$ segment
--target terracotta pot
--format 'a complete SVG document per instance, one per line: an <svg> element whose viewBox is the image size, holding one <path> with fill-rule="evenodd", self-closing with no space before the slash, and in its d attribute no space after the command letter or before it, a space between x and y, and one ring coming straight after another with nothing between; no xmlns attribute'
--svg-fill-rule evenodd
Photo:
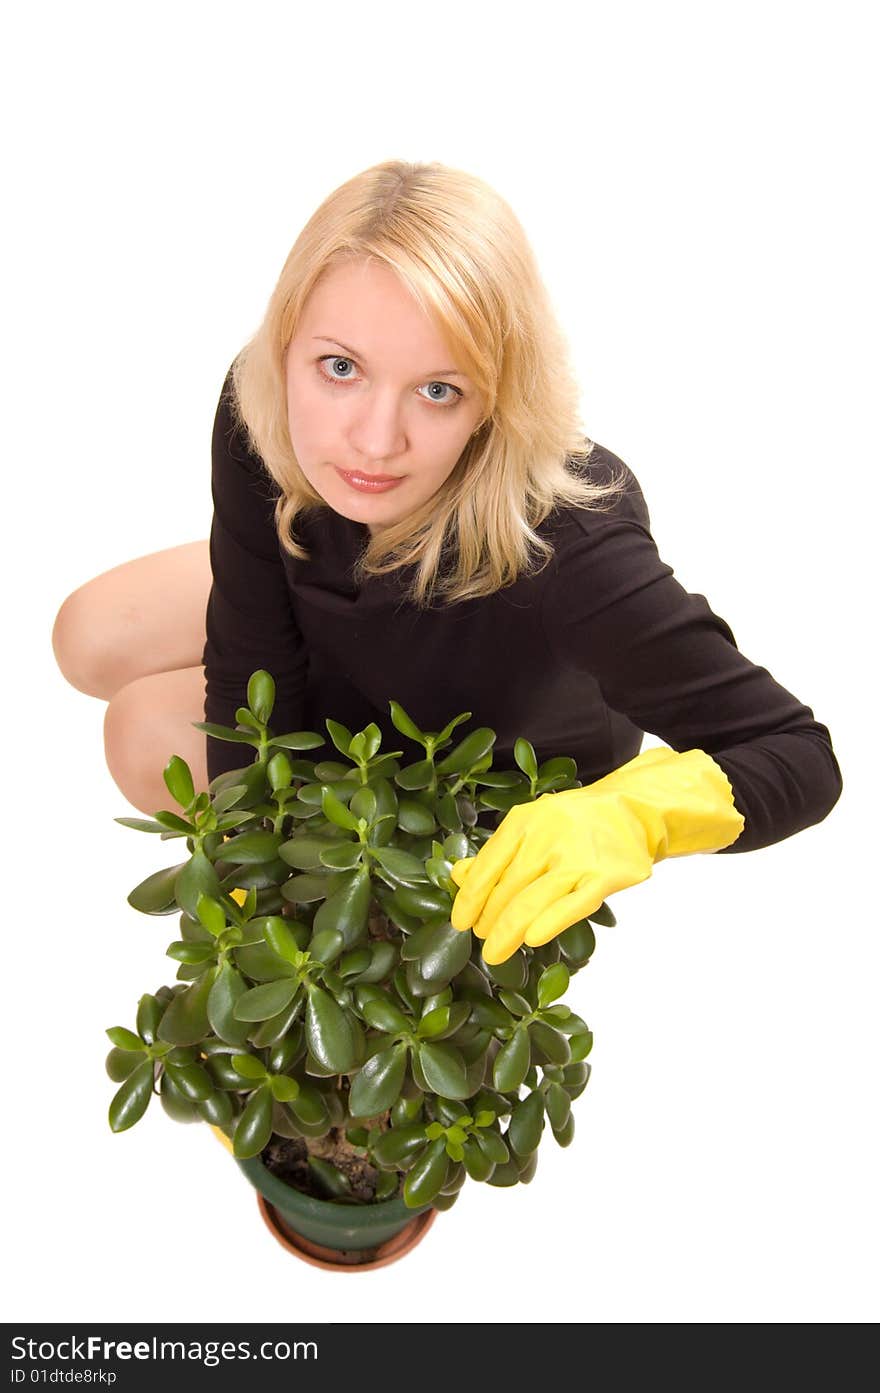
<svg viewBox="0 0 880 1393"><path fill-rule="evenodd" d="M265 1222L275 1238L290 1252L307 1263L326 1270L353 1272L371 1270L385 1266L404 1256L417 1245L436 1218L437 1210L433 1208L417 1214L392 1238L373 1248L354 1250L342 1250L310 1242L288 1225L263 1195L258 1193L258 1206Z"/></svg>
<svg viewBox="0 0 880 1393"><path fill-rule="evenodd" d="M408 1208L400 1195L372 1204L348 1204L313 1198L291 1187L270 1172L258 1157L235 1162L258 1192L258 1203L262 1217L277 1240L289 1251L314 1265L334 1270L353 1271L371 1270L397 1260L417 1245L435 1219L437 1211L430 1204L417 1209Z"/></svg>

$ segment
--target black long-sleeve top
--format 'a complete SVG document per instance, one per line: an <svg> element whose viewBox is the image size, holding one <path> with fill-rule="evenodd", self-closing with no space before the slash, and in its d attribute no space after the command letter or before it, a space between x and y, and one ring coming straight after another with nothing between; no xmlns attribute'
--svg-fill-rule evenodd
<svg viewBox="0 0 880 1393"><path fill-rule="evenodd" d="M843 783L828 731L800 701L739 651L729 624L713 612L704 596L686 591L657 552L646 503L636 477L617 456L596 443L589 459L589 475L602 483L626 467L626 491L606 513L561 505L536 530L555 546L550 564L494 593L447 607L420 608L405 599L396 574L370 578L358 589L352 578L353 563L370 538L366 527L327 508L297 516L296 529L311 555L303 562L286 554L278 541L273 514L278 487L237 426L230 407L231 371L218 402L212 441L213 516L209 546L213 580L206 613L205 720L235 728L235 708L246 704L247 680L258 667L269 670L277 686L272 731L314 730L326 736L328 748L309 757L337 757L324 724L328 716L355 732L374 721L383 733L382 750L402 750L405 763L424 758L424 749L395 730L388 701L397 700L421 729L437 731L463 710L473 717L456 728L456 741L479 725L496 731L493 768L513 769L513 744L520 735L531 741L539 762L556 755L572 756L586 785L638 755L646 731L677 751L698 748L711 755L729 779L745 829L726 852L743 852L776 843L825 818L840 796ZM251 748L206 736L209 779L253 760Z"/></svg>

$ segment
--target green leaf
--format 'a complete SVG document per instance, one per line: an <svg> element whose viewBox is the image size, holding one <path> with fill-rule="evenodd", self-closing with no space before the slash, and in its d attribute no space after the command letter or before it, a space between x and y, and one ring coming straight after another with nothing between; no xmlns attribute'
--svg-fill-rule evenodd
<svg viewBox="0 0 880 1393"><path fill-rule="evenodd" d="M558 1128L553 1127L553 1136L560 1146L565 1147L569 1145L573 1139L575 1130L575 1120L574 1115L570 1113L564 1124Z"/></svg>
<svg viewBox="0 0 880 1393"><path fill-rule="evenodd" d="M113 820L121 825L146 832L161 834L163 830L163 824L156 821L145 819L125 817L116 817Z"/></svg>
<svg viewBox="0 0 880 1393"><path fill-rule="evenodd" d="M617 922L613 913L604 901L598 908L587 916L589 920L605 927L614 927Z"/></svg>
<svg viewBox="0 0 880 1393"><path fill-rule="evenodd" d="M211 967L182 992L172 999L162 1017L158 1030L160 1039L177 1046L187 1046L197 1044L210 1033L210 1024L207 1011L208 998L216 976L216 968Z"/></svg>
<svg viewBox="0 0 880 1393"><path fill-rule="evenodd" d="M359 974L358 981L365 983L379 983L392 973L398 962L398 949L395 943L388 941L380 941L371 943L369 951L371 955L370 966Z"/></svg>
<svg viewBox="0 0 880 1393"><path fill-rule="evenodd" d="M483 972L494 982L503 987L517 991L525 985L528 975L528 967L525 953L521 950L517 950L510 958L499 964L487 964L480 954L480 966Z"/></svg>
<svg viewBox="0 0 880 1393"><path fill-rule="evenodd" d="M431 809L414 798L401 797L398 804L397 821L399 827L404 831L415 836L424 836L433 834L437 826L436 820Z"/></svg>
<svg viewBox="0 0 880 1393"><path fill-rule="evenodd" d="M246 785L238 784L226 788L216 793L212 799L212 806L215 814L219 814L233 807L247 791Z"/></svg>
<svg viewBox="0 0 880 1393"><path fill-rule="evenodd" d="M287 1006L275 1015L266 1019L251 1032L250 1041L253 1046L259 1049L273 1046L283 1039L304 1011L306 998L304 992L298 992Z"/></svg>
<svg viewBox="0 0 880 1393"><path fill-rule="evenodd" d="M348 842L338 842L330 846L321 853L321 864L330 868L338 870L350 870L363 864L364 851L363 844L359 841L352 841Z"/></svg>
<svg viewBox="0 0 880 1393"><path fill-rule="evenodd" d="M570 1063L579 1063L585 1060L591 1051L593 1043L593 1032L588 1030L571 1036L569 1041L570 1049Z"/></svg>
<svg viewBox="0 0 880 1393"><path fill-rule="evenodd" d="M434 763L432 759L424 759L399 770L395 775L395 781L401 788L411 791L427 788L434 778Z"/></svg>
<svg viewBox="0 0 880 1393"><path fill-rule="evenodd" d="M344 877L342 873L334 873L328 870L325 874L308 874L292 877L282 888L282 893L285 900L297 904L303 904L329 898Z"/></svg>
<svg viewBox="0 0 880 1393"><path fill-rule="evenodd" d="M240 834L224 843L222 851L223 860L242 866L254 866L267 864L279 858L279 849L284 840L283 835L266 829L254 829Z"/></svg>
<svg viewBox="0 0 880 1393"><path fill-rule="evenodd" d="M165 953L174 960L189 965L197 965L216 960L217 954L217 949L214 943L189 942L181 940L171 942Z"/></svg>
<svg viewBox="0 0 880 1393"><path fill-rule="evenodd" d="M436 1039L455 1034L471 1013L470 1003L460 1001L431 1009L423 1014L418 1025L417 1035L423 1039Z"/></svg>
<svg viewBox="0 0 880 1393"><path fill-rule="evenodd" d="M456 1049L448 1045L433 1043L423 1043L417 1047L418 1060L426 1080L433 1091L443 1097L460 1100L468 1096L469 1091L464 1062Z"/></svg>
<svg viewBox="0 0 880 1393"><path fill-rule="evenodd" d="M163 772L165 784L175 801L185 809L193 802L195 795L193 780L189 767L183 759L176 755L172 755Z"/></svg>
<svg viewBox="0 0 880 1393"><path fill-rule="evenodd" d="M204 1068L195 1062L181 1065L175 1064L166 1059L165 1064L165 1071L178 1091L191 1102L201 1101L211 1096L215 1090L215 1086L210 1076Z"/></svg>
<svg viewBox="0 0 880 1393"><path fill-rule="evenodd" d="M369 947L354 949L345 955L338 964L338 974L344 979L351 977L358 977L372 966L373 956ZM394 963L393 955L389 962Z"/></svg>
<svg viewBox="0 0 880 1393"><path fill-rule="evenodd" d="M407 1207L416 1208L429 1204L437 1197L445 1182L449 1166L445 1140L441 1138L428 1144L408 1173L404 1185L404 1200Z"/></svg>
<svg viewBox="0 0 880 1393"><path fill-rule="evenodd" d="M302 1083L300 1087L300 1093L291 1103L291 1110L300 1122L308 1126L316 1128L321 1135L326 1131L330 1123L330 1119L327 1101L319 1089L312 1084Z"/></svg>
<svg viewBox="0 0 880 1393"><path fill-rule="evenodd" d="M399 1097L406 1072L407 1050L406 1044L400 1043L375 1053L352 1078L348 1102L351 1117L372 1117L392 1107Z"/></svg>
<svg viewBox="0 0 880 1393"><path fill-rule="evenodd" d="M184 865L176 879L174 891L177 903L191 918L198 920L197 905L200 893L215 899L220 899L222 892L217 872L201 847L197 845L189 862Z"/></svg>
<svg viewBox="0 0 880 1393"><path fill-rule="evenodd" d="M155 818L162 828L179 832L183 834L190 834L195 830L193 824L168 810L160 810L155 813Z"/></svg>
<svg viewBox="0 0 880 1393"><path fill-rule="evenodd" d="M418 961L418 968L422 977L436 987L449 983L461 972L470 959L473 941L472 933L457 931L448 920L436 928Z"/></svg>
<svg viewBox="0 0 880 1393"><path fill-rule="evenodd" d="M233 1014L235 1020L241 1022L260 1022L268 1020L287 1008L300 988L300 981L298 977L290 976L246 990L238 996L234 1003Z"/></svg>
<svg viewBox="0 0 880 1393"><path fill-rule="evenodd" d="M373 1155L380 1166L395 1166L405 1161L424 1147L426 1138L426 1127L421 1123L416 1122L401 1126L396 1126L388 1131L379 1134L372 1143Z"/></svg>
<svg viewBox="0 0 880 1393"><path fill-rule="evenodd" d="M331 838L308 835L295 835L290 840L283 842L279 848L279 857L295 869L306 871L316 870L322 865L321 853L338 845L336 837Z"/></svg>
<svg viewBox="0 0 880 1393"><path fill-rule="evenodd" d="M234 743L248 744L255 749L259 742L256 736L243 733L217 723L205 722L190 722L192 726L210 736Z"/></svg>
<svg viewBox="0 0 880 1393"><path fill-rule="evenodd" d="M463 1145L463 1162L468 1175L473 1179L480 1182L486 1181L493 1171L495 1163L484 1151L473 1138L469 1138Z"/></svg>
<svg viewBox="0 0 880 1393"><path fill-rule="evenodd" d="M200 892L196 900L196 915L203 926L215 939L227 928L227 915L218 901Z"/></svg>
<svg viewBox="0 0 880 1393"><path fill-rule="evenodd" d="M311 958L327 966L337 961L344 948L344 940L340 931L335 928L325 928L317 932L308 944L308 951Z"/></svg>
<svg viewBox="0 0 880 1393"><path fill-rule="evenodd" d="M571 1052L568 1041L561 1033L544 1022L537 1021L530 1023L529 1030L532 1040L552 1064L561 1065L567 1064L571 1058Z"/></svg>
<svg viewBox="0 0 880 1393"><path fill-rule="evenodd" d="M269 1142L272 1132L272 1094L268 1085L263 1085L252 1093L236 1125L232 1140L234 1156L239 1159L246 1159L258 1155Z"/></svg>
<svg viewBox="0 0 880 1393"><path fill-rule="evenodd" d="M408 913L417 915L424 919L430 917L437 921L434 926L439 927L447 923L451 909L452 899L446 892L430 884L413 885L397 887L394 892L395 902Z"/></svg>
<svg viewBox="0 0 880 1393"><path fill-rule="evenodd" d="M558 942L562 953L577 966L582 966L589 959L596 947L595 935L591 925L587 919L583 919L565 930L558 937Z"/></svg>
<svg viewBox="0 0 880 1393"><path fill-rule="evenodd" d="M264 725L268 724L275 702L276 689L274 680L268 671L261 669L254 672L248 682L247 693L248 706L258 720Z"/></svg>
<svg viewBox="0 0 880 1393"><path fill-rule="evenodd" d="M177 907L175 899L175 885L180 874L190 862L182 862L176 865L159 870L150 876L133 889L127 897L127 902L134 908L147 914L166 914L174 911Z"/></svg>
<svg viewBox="0 0 880 1393"><path fill-rule="evenodd" d="M397 730L415 743L425 744L424 735L408 715L402 706L392 699L389 703L392 722Z"/></svg>
<svg viewBox="0 0 880 1393"><path fill-rule="evenodd" d="M528 1034L524 1027L518 1026L508 1041L500 1048L495 1058L493 1069L493 1080L495 1088L502 1092L512 1091L520 1087L524 1080L530 1064L530 1050Z"/></svg>
<svg viewBox="0 0 880 1393"><path fill-rule="evenodd" d="M571 1100L563 1085L554 1082L549 1085L545 1094L545 1107L552 1127L555 1132L563 1127L567 1121L571 1108Z"/></svg>
<svg viewBox="0 0 880 1393"><path fill-rule="evenodd" d="M372 788L364 786L353 795L349 804L349 811L357 819L364 818L368 824L372 823L376 815L377 803L376 794Z"/></svg>
<svg viewBox="0 0 880 1393"><path fill-rule="evenodd" d="M312 749L325 744L324 738L315 732L303 731L294 732L272 735L268 743L273 747L278 746L285 749L304 750ZM300 777L294 764L294 773L296 777Z"/></svg>
<svg viewBox="0 0 880 1393"><path fill-rule="evenodd" d="M544 1124L544 1102L542 1093L536 1090L516 1104L512 1112L507 1133L507 1140L519 1157L526 1157L536 1150L540 1142Z"/></svg>
<svg viewBox="0 0 880 1393"><path fill-rule="evenodd" d="M365 933L367 928L371 898L371 879L365 867L342 875L337 886L316 912L312 926L315 934L326 928L338 930L343 938L344 947L349 948L355 946Z"/></svg>
<svg viewBox="0 0 880 1393"><path fill-rule="evenodd" d="M117 1048L127 1051L135 1051L142 1052L144 1048L144 1043L138 1035L123 1027L112 1027L105 1031L108 1037Z"/></svg>
<svg viewBox="0 0 880 1393"><path fill-rule="evenodd" d="M538 1003L540 1007L546 1007L563 995L568 988L570 979L569 970L561 961L546 968L543 972L538 982Z"/></svg>
<svg viewBox="0 0 880 1393"><path fill-rule="evenodd" d="M249 1054L233 1055L231 1062L235 1073L245 1079L252 1080L261 1080L266 1078L267 1072L262 1062L254 1056Z"/></svg>
<svg viewBox="0 0 880 1393"><path fill-rule="evenodd" d="M142 1117L148 1106L152 1092L154 1073L154 1062L150 1059L145 1059L125 1080L112 1099L109 1110L109 1123L113 1132L117 1133L128 1129Z"/></svg>
<svg viewBox="0 0 880 1393"><path fill-rule="evenodd" d="M336 797L328 786L323 786L322 791L322 810L324 815L328 820L341 828L348 830L358 830L358 820L340 800Z"/></svg>
<svg viewBox="0 0 880 1393"><path fill-rule="evenodd" d="M126 1079L143 1061L143 1055L131 1050L121 1049L116 1047L108 1053L105 1062L106 1072L112 1081L119 1083Z"/></svg>
<svg viewBox="0 0 880 1393"><path fill-rule="evenodd" d="M523 1017L531 1014L532 1010L530 1002L517 992L501 989L498 993L499 1000L507 1011L516 1016Z"/></svg>
<svg viewBox="0 0 880 1393"><path fill-rule="evenodd" d="M342 724L326 718L325 724L335 747L348 758L352 737L352 733Z"/></svg>
<svg viewBox="0 0 880 1393"><path fill-rule="evenodd" d="M521 736L516 741L514 747L514 758L517 765L530 779L536 779L538 775L537 761L534 749L530 742Z"/></svg>
<svg viewBox="0 0 880 1393"><path fill-rule="evenodd" d="M233 1103L229 1094L216 1089L208 1098L199 1100L195 1105L198 1115L204 1120L217 1127L223 1127L233 1120L235 1113Z"/></svg>
<svg viewBox="0 0 880 1393"><path fill-rule="evenodd" d="M221 1040L239 1047L246 1046L250 1023L241 1021L234 1013L235 1004L249 991L243 975L225 958L208 995L207 1012L211 1029Z"/></svg>
<svg viewBox="0 0 880 1393"><path fill-rule="evenodd" d="M318 986L312 985L309 989L308 1003L306 1010L306 1036L309 1049L320 1065L334 1073L347 1073L356 1066L356 1040L351 1021L346 1013L328 993Z"/></svg>
<svg viewBox="0 0 880 1393"><path fill-rule="evenodd" d="M455 728L464 721L471 719L472 714L469 710L458 714L437 735L435 743L435 749L443 748L448 742Z"/></svg>
<svg viewBox="0 0 880 1393"><path fill-rule="evenodd" d="M273 1097L280 1102L290 1102L298 1097L300 1090L300 1084L293 1078L287 1075L277 1074L269 1078L269 1084Z"/></svg>
<svg viewBox="0 0 880 1393"><path fill-rule="evenodd" d="M293 932L282 916L268 916L263 923L262 928L265 939L275 954L293 966L298 961L302 948Z"/></svg>
<svg viewBox="0 0 880 1393"><path fill-rule="evenodd" d="M451 753L436 765L436 773L441 776L468 771L490 752L496 740L496 733L488 728L478 728L467 735L461 743L453 749Z"/></svg>
<svg viewBox="0 0 880 1393"><path fill-rule="evenodd" d="M493 1129L481 1131L476 1134L474 1139L477 1145L487 1158L495 1165L504 1164L509 1160L510 1153L504 1140L498 1131Z"/></svg>
<svg viewBox="0 0 880 1393"><path fill-rule="evenodd" d="M388 995L377 988L372 988L368 997L362 991L358 995L358 1006L366 1022L374 1028L389 1034L408 1031L412 1024L411 1020L397 1007Z"/></svg>
<svg viewBox="0 0 880 1393"><path fill-rule="evenodd" d="M200 1115L194 1103L187 1098L177 1087L165 1069L160 1082L160 1099L163 1109L173 1120L184 1123L192 1123L200 1120Z"/></svg>
<svg viewBox="0 0 880 1393"><path fill-rule="evenodd" d="M422 861L411 853L392 847L372 847L371 852L383 870L387 871L395 880L416 883L426 882L428 878Z"/></svg>

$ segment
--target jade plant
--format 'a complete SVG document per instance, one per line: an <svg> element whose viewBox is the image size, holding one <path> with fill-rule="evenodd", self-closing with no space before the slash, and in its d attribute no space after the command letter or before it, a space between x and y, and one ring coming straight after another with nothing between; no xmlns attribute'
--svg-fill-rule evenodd
<svg viewBox="0 0 880 1393"><path fill-rule="evenodd" d="M607 904L542 947L522 947L501 964L486 964L477 935L451 926L454 861L476 855L511 806L579 785L575 761L561 756L538 765L532 744L521 736L513 749L517 770L492 770L493 730L482 726L453 745L453 731L472 714L460 713L439 732L422 732L396 701L389 702L394 728L424 749L424 759L401 765L401 751L380 754L381 732L374 723L355 734L331 718L325 725L339 759L310 760L301 754L326 743L316 732L274 733L269 724L276 695L270 673L254 672L234 728L194 721L199 731L253 750L251 762L219 776L196 795L189 766L175 754L164 769L164 783L183 812L157 811L152 819L116 818L124 826L186 842L188 859L153 873L129 894L128 903L150 916L178 915L179 933L166 950L177 966L176 983L140 997L134 1029L111 1027L107 1072L119 1086L108 1111L112 1131L123 1132L141 1119L155 1093L172 1119L213 1123L241 1160L269 1153L284 1139L298 1139L310 1193L345 1203L377 1202L401 1192L407 1206L451 1207L466 1178L504 1187L532 1180L545 1128L564 1147L574 1138L572 1103L587 1086L592 1035L583 1019L560 1000L596 947L592 923L615 924ZM353 1189L348 1161L372 1178L368 1198Z"/></svg>

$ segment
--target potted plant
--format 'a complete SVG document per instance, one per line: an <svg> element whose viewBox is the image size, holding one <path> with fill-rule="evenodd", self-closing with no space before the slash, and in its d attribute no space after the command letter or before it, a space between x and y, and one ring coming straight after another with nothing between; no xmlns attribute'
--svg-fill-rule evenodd
<svg viewBox="0 0 880 1393"><path fill-rule="evenodd" d="M134 1029L113 1026L106 1071L119 1085L108 1112L112 1130L122 1132L141 1119L154 1093L175 1121L208 1121L218 1132L259 1194L262 1213L280 1241L323 1265L361 1268L387 1262L416 1242L437 1211L450 1208L467 1178L503 1187L532 1180L545 1127L565 1147L575 1133L571 1104L587 1086L592 1035L584 1021L561 1001L572 975L588 962L596 941L586 918L540 948L521 948L502 964L485 963L479 937L450 924L453 862L476 854L511 806L578 785L574 760L559 756L539 765L527 739L515 742L516 771L491 770L494 731L475 728L449 750L455 728L472 713L460 713L440 732L422 732L396 701L389 702L394 727L424 749L424 758L401 767L401 751L380 754L381 732L374 723L355 734L330 718L325 724L339 758L314 761L301 754L325 743L315 732L273 733L274 680L264 669L253 674L234 729L198 721L196 728L254 751L253 762L219 776L198 796L186 761L173 755L164 771L165 784L183 812L158 811L153 819L117 818L125 826L186 842L188 859L153 873L128 895L129 904L148 915L178 915L179 933L166 952L178 964L175 983L140 997ZM589 919L611 926L615 918L604 904Z"/></svg>

